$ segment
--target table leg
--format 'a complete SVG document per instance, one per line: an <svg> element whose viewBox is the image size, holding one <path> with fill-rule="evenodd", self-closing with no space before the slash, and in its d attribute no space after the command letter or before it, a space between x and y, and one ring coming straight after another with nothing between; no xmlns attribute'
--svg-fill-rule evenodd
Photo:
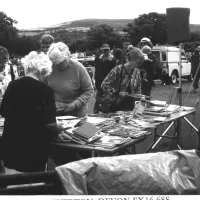
<svg viewBox="0 0 200 200"><path fill-rule="evenodd" d="M163 137L168 137L166 136L165 135L174 123L174 122L173 120L170 124L162 134L163 135L158 135L156 134L157 130L156 128L155 130L154 141L149 147L146 152L148 153L150 150L154 149ZM157 141L156 138L159 137L159 138ZM171 135L170 139L172 137Z"/></svg>
<svg viewBox="0 0 200 200"><path fill-rule="evenodd" d="M179 150L183 149L181 147L180 140L181 136L181 132L182 124L181 126L182 122L181 124L181 119L178 119L177 122L177 126L176 124L175 128L177 135L177 139L176 137L177 143L176 141L177 146L179 149Z"/></svg>
<svg viewBox="0 0 200 200"><path fill-rule="evenodd" d="M135 143L131 148L131 152L132 154L136 154L136 148Z"/></svg>
<svg viewBox="0 0 200 200"><path fill-rule="evenodd" d="M125 149L124 150L124 154L119 154L121 155L125 155L126 153L131 154L136 154L136 148L134 143L133 146L129 147Z"/></svg>
<svg viewBox="0 0 200 200"><path fill-rule="evenodd" d="M118 155L115 153L116 154L111 154L106 152L98 151L97 154L98 157L108 157Z"/></svg>
<svg viewBox="0 0 200 200"><path fill-rule="evenodd" d="M96 157L96 152L94 151L91 152L91 157Z"/></svg>
<svg viewBox="0 0 200 200"><path fill-rule="evenodd" d="M196 132L199 132L199 130L188 120L185 116L184 119Z"/></svg>
<svg viewBox="0 0 200 200"><path fill-rule="evenodd" d="M198 130L185 116L184 119L191 127L192 128L196 131L198 139L197 137L197 143L196 150L200 151L200 129Z"/></svg>
<svg viewBox="0 0 200 200"><path fill-rule="evenodd" d="M152 144L150 145L146 151L147 154L150 150L151 150L153 145L156 143L157 139L157 126L154 130L154 140Z"/></svg>
<svg viewBox="0 0 200 200"><path fill-rule="evenodd" d="M197 143L196 150L200 151L200 128L197 133L198 138L197 139Z"/></svg>

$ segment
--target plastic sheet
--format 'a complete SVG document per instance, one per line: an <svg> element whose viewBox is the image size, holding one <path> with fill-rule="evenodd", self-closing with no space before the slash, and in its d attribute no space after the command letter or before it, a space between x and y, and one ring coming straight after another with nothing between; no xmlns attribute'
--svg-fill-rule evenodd
<svg viewBox="0 0 200 200"><path fill-rule="evenodd" d="M200 194L200 165L199 152L195 150L178 150L176 151L132 155L130 155L111 157L101 157L91 158L70 163L57 167L56 170L63 184L65 193L71 195L149 195L182 194Z"/></svg>

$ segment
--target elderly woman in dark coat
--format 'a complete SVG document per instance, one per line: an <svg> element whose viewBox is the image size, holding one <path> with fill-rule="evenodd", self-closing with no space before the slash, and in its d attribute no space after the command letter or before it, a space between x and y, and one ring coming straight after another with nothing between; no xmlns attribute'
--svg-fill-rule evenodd
<svg viewBox="0 0 200 200"><path fill-rule="evenodd" d="M64 129L60 126L57 126L56 119L56 112L54 94L51 88L43 82L45 78L51 71L52 63L44 53L38 54L36 52L32 52L24 59L25 76L19 79L10 82L5 92L0 109L0 113L5 119L2 141L2 145L3 158L5 166L5 170L7 174L26 172L33 172L44 171L48 157L48 147L50 140Z"/></svg>

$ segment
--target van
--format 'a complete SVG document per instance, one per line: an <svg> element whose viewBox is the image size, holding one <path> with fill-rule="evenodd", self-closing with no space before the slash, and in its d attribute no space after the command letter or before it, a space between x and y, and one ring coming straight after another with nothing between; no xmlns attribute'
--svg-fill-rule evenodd
<svg viewBox="0 0 200 200"><path fill-rule="evenodd" d="M179 48L171 46L155 46L152 48L152 52L155 56L157 60L160 64L161 70L161 75L167 75L170 77L172 84L178 83L177 82L180 75L179 68ZM188 80L189 82L192 81L191 67L191 63L188 60L184 51L183 49L181 53L182 69L182 78L184 78Z"/></svg>

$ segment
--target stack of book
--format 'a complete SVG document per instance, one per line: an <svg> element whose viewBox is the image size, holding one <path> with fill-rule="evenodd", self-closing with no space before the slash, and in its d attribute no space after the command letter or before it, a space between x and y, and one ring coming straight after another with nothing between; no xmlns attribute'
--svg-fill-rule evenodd
<svg viewBox="0 0 200 200"><path fill-rule="evenodd" d="M94 125L90 123L86 122L86 123L81 126L80 126L77 128L70 129L66 130L62 133L62 137L71 141L73 141L80 144L87 144L96 140L100 138L105 135L105 134L101 132L101 128L98 128Z"/></svg>
<svg viewBox="0 0 200 200"><path fill-rule="evenodd" d="M78 137L84 141L89 143L90 142L91 142L99 138L100 133L102 129L101 128L97 128L94 124L87 122L81 126L77 128L76 128L72 131L76 137Z"/></svg>

